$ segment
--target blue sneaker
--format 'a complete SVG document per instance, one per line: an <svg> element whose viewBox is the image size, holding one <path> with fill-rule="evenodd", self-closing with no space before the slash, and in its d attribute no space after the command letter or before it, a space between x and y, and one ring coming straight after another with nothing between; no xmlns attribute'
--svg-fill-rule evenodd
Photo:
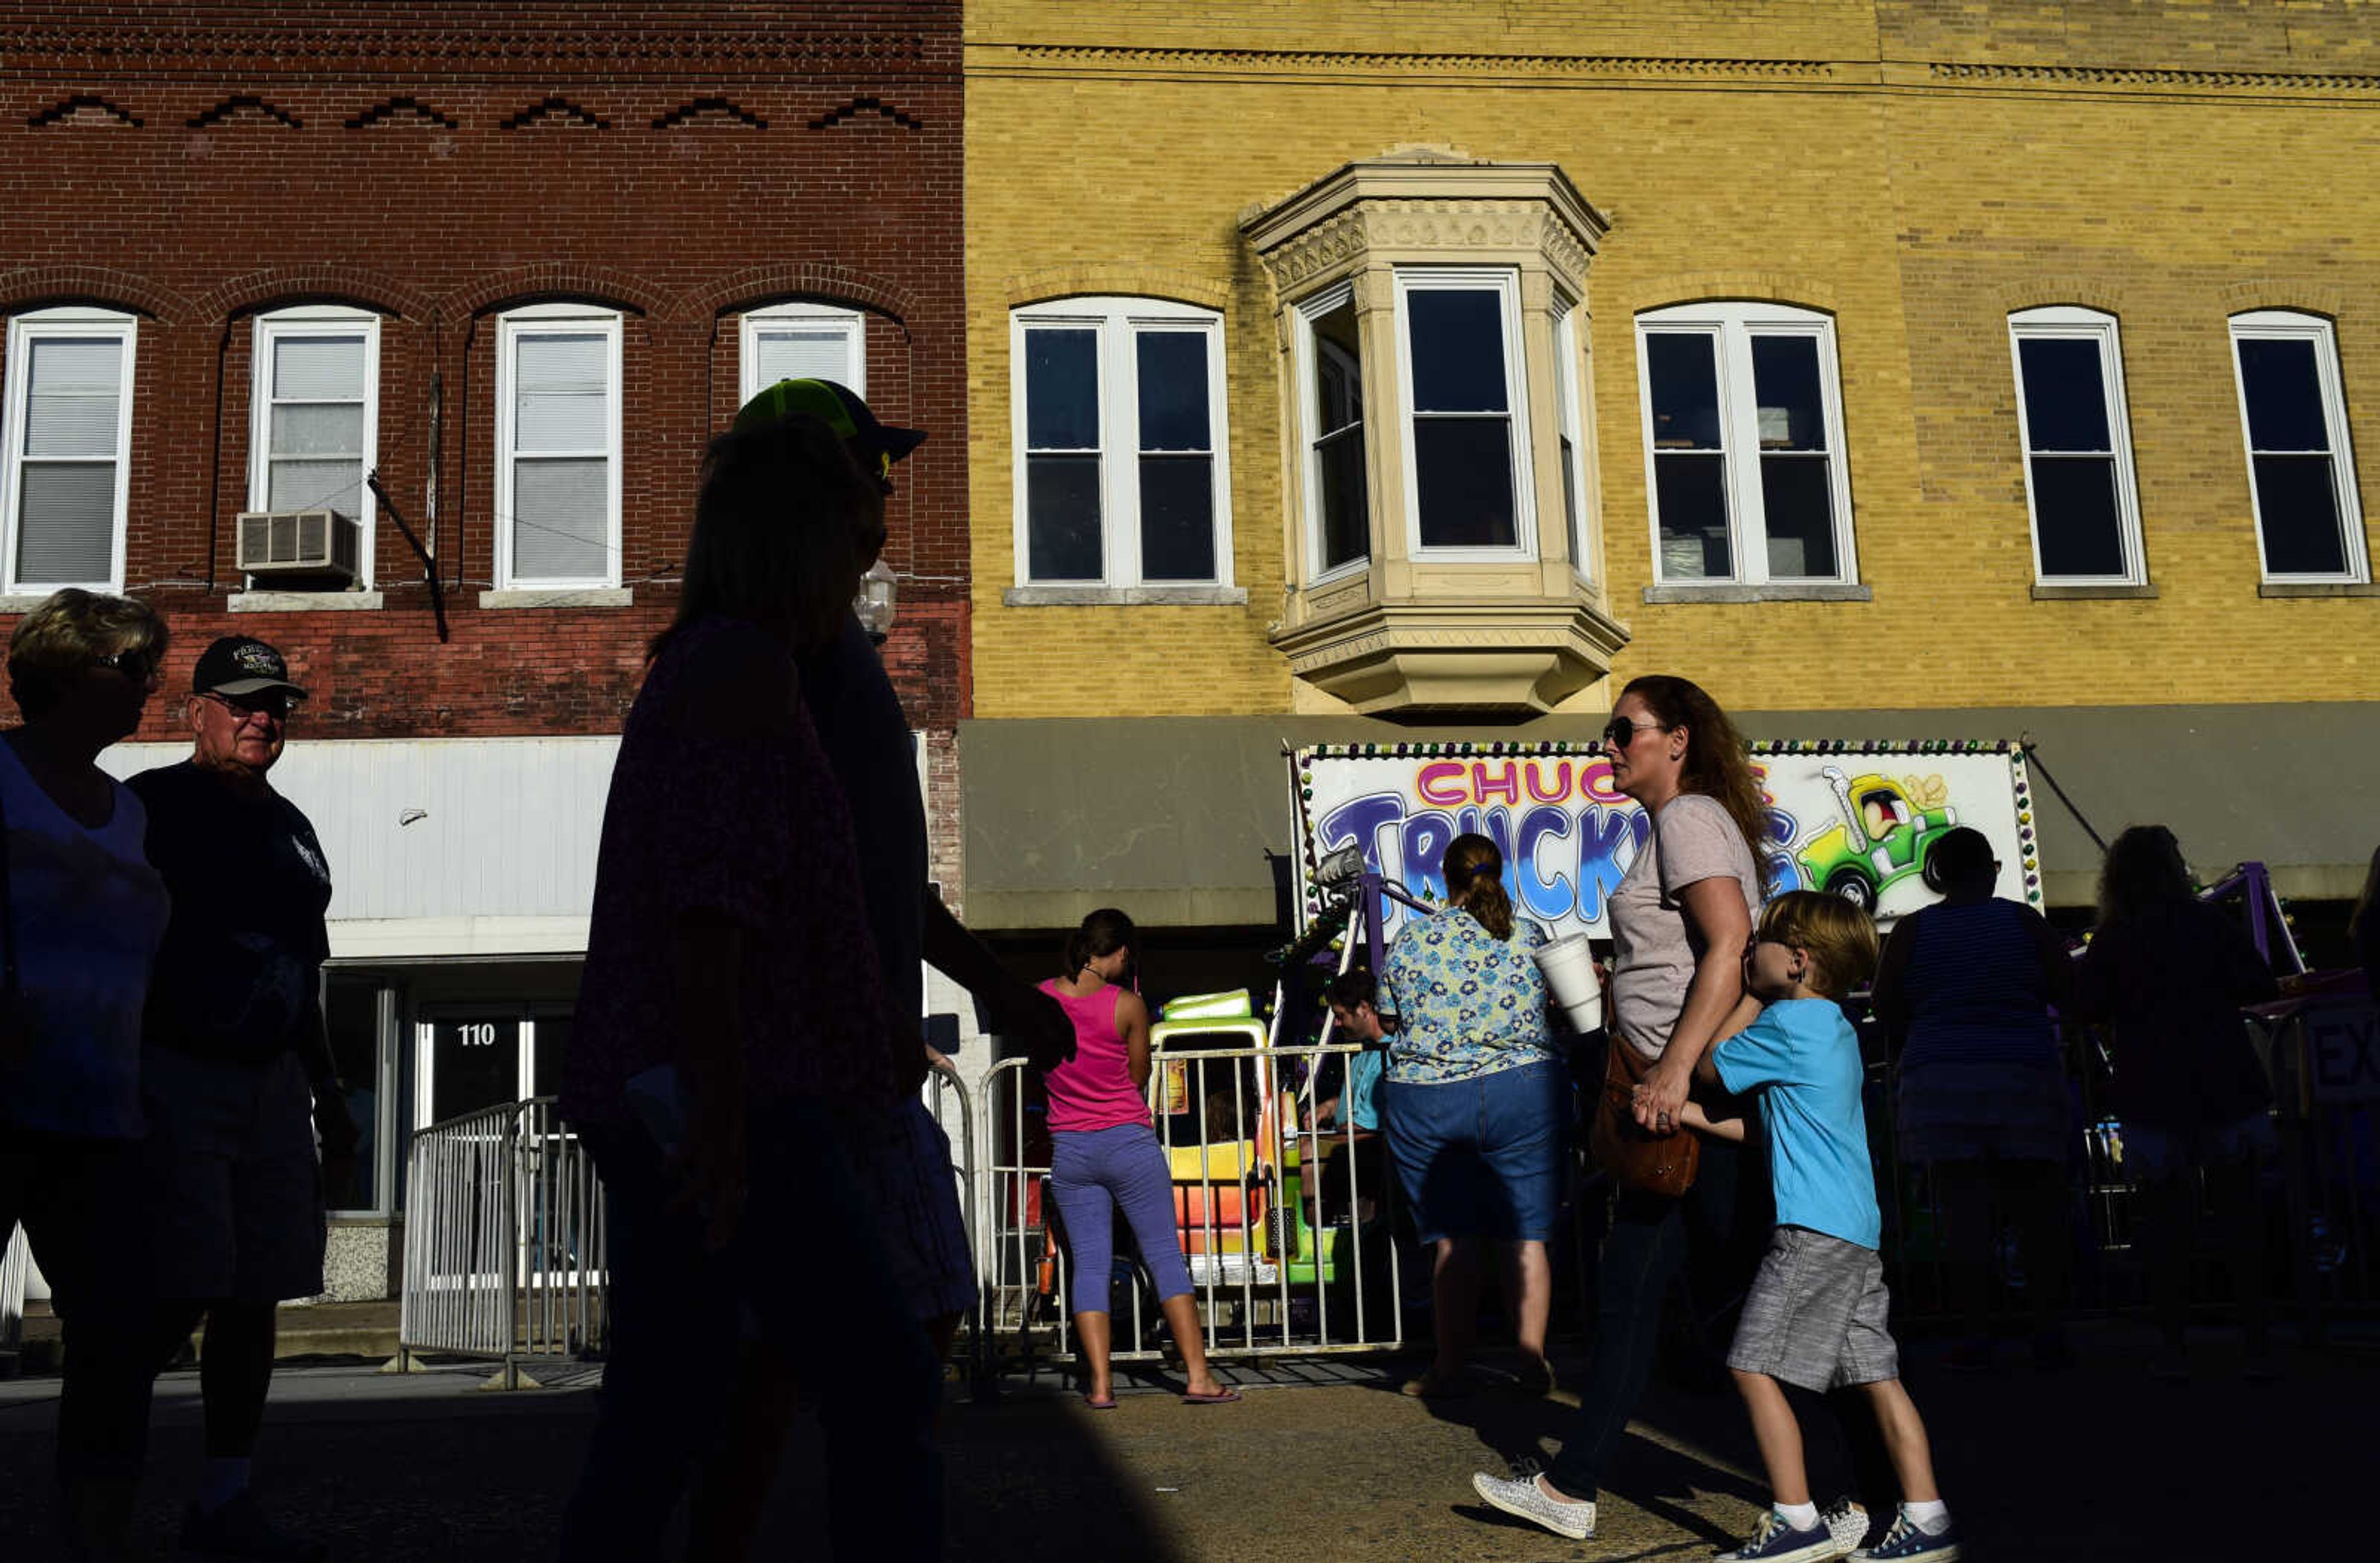
<svg viewBox="0 0 2380 1563"><path fill-rule="evenodd" d="M1847 1550L1824 1521L1806 1530L1799 1529L1773 1508L1763 1514L1749 1539L1737 1549L1718 1555L1718 1563L1819 1563L1842 1557Z"/></svg>
<svg viewBox="0 0 2380 1563"><path fill-rule="evenodd" d="M1961 1556L1954 1522L1937 1533L1929 1534L1912 1521L1904 1509L1897 1518L1883 1541L1875 1547L1860 1549L1850 1556L1855 1560L1889 1560L1894 1563L1915 1559L1930 1563L1953 1563Z"/></svg>

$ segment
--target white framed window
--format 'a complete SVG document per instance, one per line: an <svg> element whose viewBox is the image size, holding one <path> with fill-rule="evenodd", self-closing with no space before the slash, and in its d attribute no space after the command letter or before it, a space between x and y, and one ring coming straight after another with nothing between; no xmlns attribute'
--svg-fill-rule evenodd
<svg viewBox="0 0 2380 1563"><path fill-rule="evenodd" d="M6 341L5 402L0 405L0 551L5 551L6 592L40 596L67 585L111 592L122 589L136 323L128 313L85 308L31 310L8 319Z"/></svg>
<svg viewBox="0 0 2380 1563"><path fill-rule="evenodd" d="M1404 468L1404 497L1409 545L1417 558L1502 560L1535 557L1535 527L1516 273L1507 269L1399 269L1394 277Z"/></svg>
<svg viewBox="0 0 2380 1563"><path fill-rule="evenodd" d="M1700 303L1646 310L1636 317L1647 485L1657 584L1856 583L1857 572L1833 319L1817 311L1762 300Z"/></svg>
<svg viewBox="0 0 2380 1563"><path fill-rule="evenodd" d="M1586 553L1587 540L1584 514L1587 491L1580 380L1581 347L1574 308L1564 308L1554 319L1553 337L1556 359L1553 375L1560 473L1566 538L1573 571L1582 579L1591 578L1594 572Z"/></svg>
<svg viewBox="0 0 2380 1563"><path fill-rule="evenodd" d="M1151 298L1082 297L1012 312L1012 406L1016 579L1022 584L1229 587L1232 583L1231 518L1220 316L1208 309Z"/></svg>
<svg viewBox="0 0 2380 1563"><path fill-rule="evenodd" d="M368 311L339 307L303 307L259 315L253 328L249 509L254 511L334 510L358 523L362 585L371 585L375 510L362 479L376 465L377 406L380 319Z"/></svg>
<svg viewBox="0 0 2380 1563"><path fill-rule="evenodd" d="M2061 306L2017 311L2009 317L2036 579L2043 585L2140 585L2146 579L2117 319L2095 309Z"/></svg>
<svg viewBox="0 0 2380 1563"><path fill-rule="evenodd" d="M1366 566L1370 554L1368 485L1362 352L1352 284L1342 283L1293 307L1304 452L1301 475L1310 580L1320 581Z"/></svg>
<svg viewBox="0 0 2380 1563"><path fill-rule="evenodd" d="M795 302L772 305L744 313L740 323L739 404L783 379L826 379L841 383L864 398L866 394L865 318L856 310L828 305Z"/></svg>
<svg viewBox="0 0 2380 1563"><path fill-rule="evenodd" d="M496 558L498 588L604 588L619 586L621 494L621 316L583 305L544 305L511 311L500 321L497 384Z"/></svg>
<svg viewBox="0 0 2380 1563"><path fill-rule="evenodd" d="M2263 577L2273 583L2362 582L2370 579L2362 522L2332 322L2322 317L2297 311L2258 310L2234 315L2229 326Z"/></svg>

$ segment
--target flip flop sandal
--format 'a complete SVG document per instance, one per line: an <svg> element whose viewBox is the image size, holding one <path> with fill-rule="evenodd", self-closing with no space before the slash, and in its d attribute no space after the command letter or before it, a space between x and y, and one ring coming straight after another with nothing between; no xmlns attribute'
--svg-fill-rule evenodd
<svg viewBox="0 0 2380 1563"><path fill-rule="evenodd" d="M1217 1393L1209 1395L1185 1391L1181 1397L1184 1403L1196 1405L1231 1403L1239 1401L1242 1398L1236 1389L1226 1387Z"/></svg>
<svg viewBox="0 0 2380 1563"><path fill-rule="evenodd" d="M1114 1411L1118 1402L1112 1395L1103 1399L1093 1398L1086 1394L1084 1398L1084 1404L1089 1409L1095 1411Z"/></svg>

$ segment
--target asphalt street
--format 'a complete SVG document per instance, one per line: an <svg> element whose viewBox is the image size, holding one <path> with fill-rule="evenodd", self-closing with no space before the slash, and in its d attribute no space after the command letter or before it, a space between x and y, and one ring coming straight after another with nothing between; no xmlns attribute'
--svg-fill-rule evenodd
<svg viewBox="0 0 2380 1563"><path fill-rule="evenodd" d="M1095 1414L1048 1377L983 1404L953 1398L945 1423L953 1559L1508 1560L1690 1558L1709 1556L1742 1534L1764 1496L1747 1431L1730 1393L1656 1384L1607 1492L1597 1537L1573 1544L1495 1515L1473 1498L1469 1472L1552 1447L1572 1397L1535 1399L1490 1384L1464 1399L1423 1404L1394 1392L1408 1363L1244 1371L1242 1404L1188 1407L1153 1383L1124 1386L1117 1412ZM2291 1352L2282 1383L2249 1383L2228 1341L2209 1334L2190 1386L2151 1383L2145 1337L2125 1330L2084 1331L2082 1365L2060 1376L2036 1376L2015 1351L1997 1376L1941 1374L1923 1344L1911 1351L1908 1381L1933 1430L1943 1484L1975 1558L2045 1563L2362 1557L2380 1343L2352 1338ZM339 1560L545 1558L596 1407L593 1370L566 1367L540 1390L482 1393L475 1369L388 1377L351 1363L285 1366L258 1465L260 1489L284 1521L328 1540ZM49 1442L56 1380L0 1382L0 1559L50 1557ZM169 1557L177 1510L200 1458L196 1375L174 1374L160 1385L150 1483L137 1522L144 1543ZM795 1443L758 1557L817 1557L822 1491L813 1435Z"/></svg>

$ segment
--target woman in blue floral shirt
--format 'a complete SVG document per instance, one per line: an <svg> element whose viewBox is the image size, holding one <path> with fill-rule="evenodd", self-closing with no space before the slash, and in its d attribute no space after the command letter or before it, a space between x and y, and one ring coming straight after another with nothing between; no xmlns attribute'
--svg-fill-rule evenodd
<svg viewBox="0 0 2380 1563"><path fill-rule="evenodd" d="M1501 854L1488 837L1465 833L1448 845L1441 870L1451 905L1444 911L1409 923L1392 943L1380 977L1399 1017L1381 1100L1390 1149L1422 1241L1434 1245L1433 1302L1437 1356L1427 1375L1402 1387L1412 1396L1459 1393L1475 1305L1482 1241L1495 1239L1504 1250L1506 1294L1524 1363L1524 1385L1542 1391L1552 1385L1543 1352L1552 1289L1547 1252L1561 1197L1561 1150L1570 1105L1568 1077L1548 1033L1545 988L1532 952L1546 941L1542 928L1516 917L1503 885Z"/></svg>

